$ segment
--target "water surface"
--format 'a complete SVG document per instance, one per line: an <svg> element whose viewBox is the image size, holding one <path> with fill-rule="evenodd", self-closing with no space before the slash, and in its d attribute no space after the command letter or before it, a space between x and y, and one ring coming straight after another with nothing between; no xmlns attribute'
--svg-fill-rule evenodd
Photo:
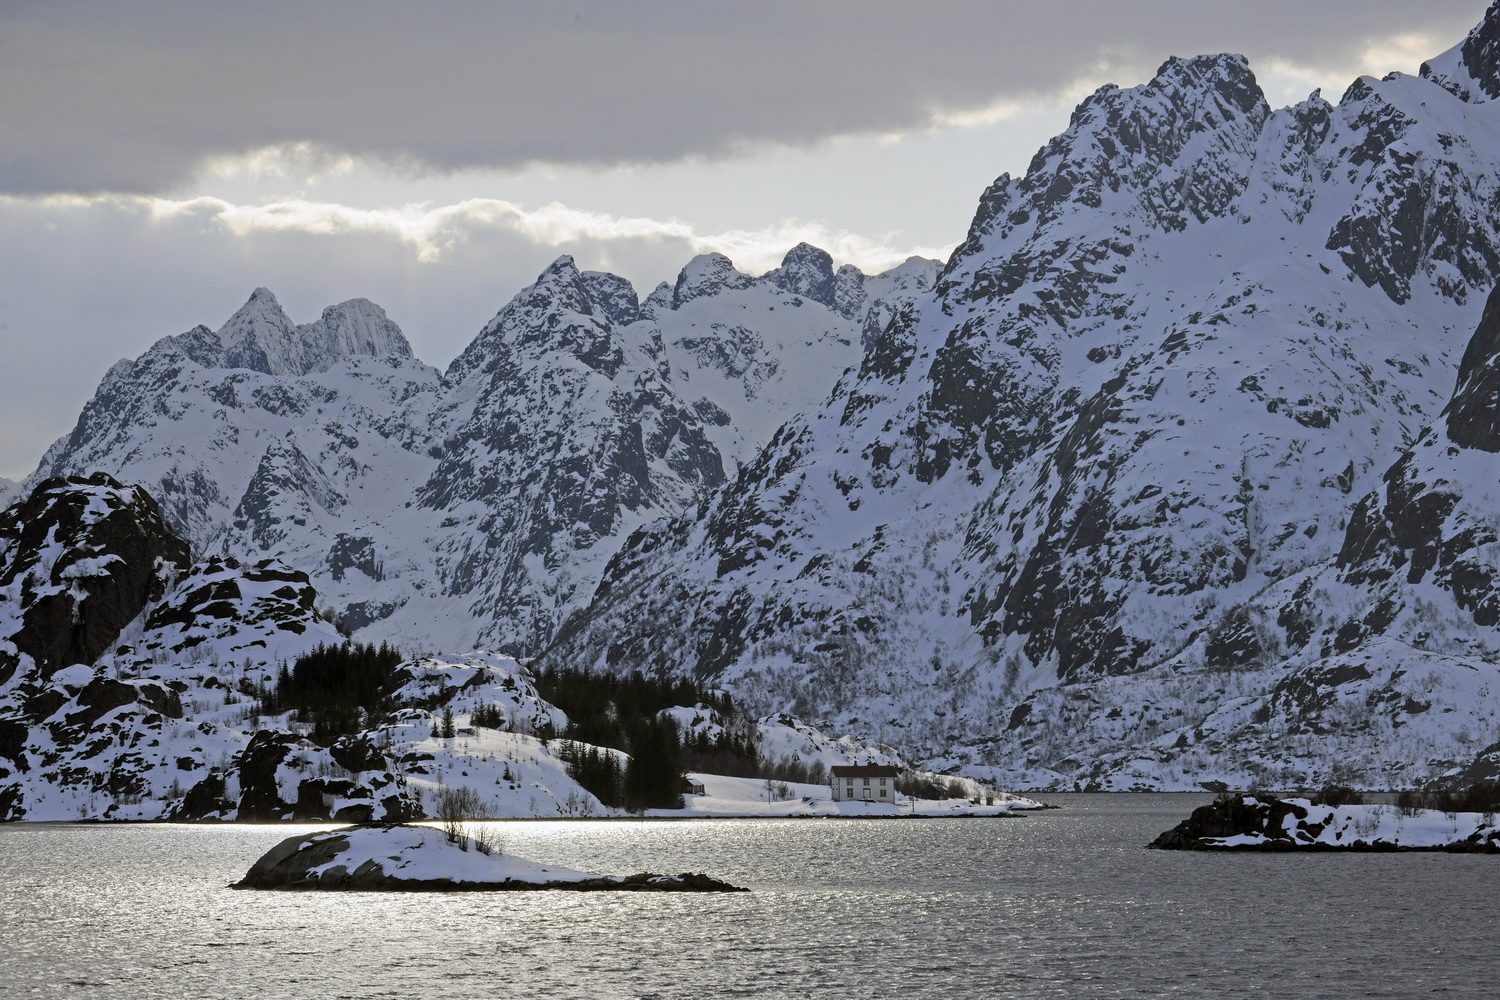
<svg viewBox="0 0 1500 1000"><path fill-rule="evenodd" d="M508 852L601 873L703 871L753 889L749 894L323 894L239 892L227 889L264 850L304 827L14 824L0 828L0 993L5 996L354 998L801 996L805 997L1496 997L1493 910L1500 858L1468 855L1217 855L1147 851L1142 846L1208 796L1131 794L1042 796L1066 808L1014 819L735 820L497 823Z"/></svg>

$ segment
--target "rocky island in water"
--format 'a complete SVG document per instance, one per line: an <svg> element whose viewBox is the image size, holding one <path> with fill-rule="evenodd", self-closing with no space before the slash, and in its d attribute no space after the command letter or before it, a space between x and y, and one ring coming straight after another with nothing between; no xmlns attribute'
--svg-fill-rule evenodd
<svg viewBox="0 0 1500 1000"><path fill-rule="evenodd" d="M646 873L624 876L597 875L555 865L543 865L504 854L480 836L415 825L383 824L343 828L287 838L262 856L232 889L446 892L560 890L743 892L748 891L702 874L686 873L674 876Z"/></svg>

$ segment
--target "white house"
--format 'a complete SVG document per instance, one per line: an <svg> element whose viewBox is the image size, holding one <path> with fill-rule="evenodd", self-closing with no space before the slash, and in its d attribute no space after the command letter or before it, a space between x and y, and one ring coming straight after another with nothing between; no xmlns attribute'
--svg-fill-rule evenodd
<svg viewBox="0 0 1500 1000"><path fill-rule="evenodd" d="M899 768L887 765L837 765L832 767L830 782L834 801L866 801L895 803L895 779L901 773Z"/></svg>

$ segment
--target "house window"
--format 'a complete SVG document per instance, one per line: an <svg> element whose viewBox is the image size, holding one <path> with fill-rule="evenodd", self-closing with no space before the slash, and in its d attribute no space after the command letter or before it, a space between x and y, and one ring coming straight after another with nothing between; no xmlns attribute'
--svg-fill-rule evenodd
<svg viewBox="0 0 1500 1000"><path fill-rule="evenodd" d="M887 789L880 789L880 797L887 797Z"/></svg>
<svg viewBox="0 0 1500 1000"><path fill-rule="evenodd" d="M867 777L863 779L863 786L869 786L871 780Z"/></svg>
<svg viewBox="0 0 1500 1000"><path fill-rule="evenodd" d="M879 779L879 784L884 787L887 783L887 779L883 777Z"/></svg>

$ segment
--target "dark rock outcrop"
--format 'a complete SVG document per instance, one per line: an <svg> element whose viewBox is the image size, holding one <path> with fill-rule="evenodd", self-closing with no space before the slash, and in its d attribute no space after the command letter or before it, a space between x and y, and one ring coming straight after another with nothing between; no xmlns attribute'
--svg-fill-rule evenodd
<svg viewBox="0 0 1500 1000"><path fill-rule="evenodd" d="M43 481L22 501L0 514L0 626L13 629L7 637L18 653L29 655L44 678L67 665L92 662L112 646L123 627L163 593L170 580L190 563L188 545L167 526L155 501L140 487L127 487L102 472L86 477L60 477ZM12 676L19 660L13 655L0 651L0 684Z"/></svg>
<svg viewBox="0 0 1500 1000"><path fill-rule="evenodd" d="M328 750L311 746L296 734L263 730L255 734L236 760L241 791L237 819L250 822L307 821L380 822L394 823L417 818L421 812L393 771L395 766L364 740L346 739ZM277 775L284 766L303 773L297 780L297 798L290 802L282 798L283 779ZM316 773L336 763L348 776L337 777ZM206 791L201 800L217 808L216 797Z"/></svg>
<svg viewBox="0 0 1500 1000"><path fill-rule="evenodd" d="M1285 827L1285 819L1290 816L1297 820L1307 819L1308 811L1303 807L1264 795L1222 795L1211 804L1196 808L1187 820L1156 838L1148 847L1165 850L1197 850L1226 849L1209 841L1245 835L1259 835L1267 838L1267 843L1253 847L1259 850L1290 850L1298 847Z"/></svg>
<svg viewBox="0 0 1500 1000"><path fill-rule="evenodd" d="M1265 794L1220 795L1213 803L1196 809L1187 820L1156 838L1148 848L1168 850L1277 852L1300 851L1388 852L1407 851L1439 851L1451 853L1500 853L1493 824L1478 822L1472 832L1460 834L1456 825L1451 840L1436 843L1421 834L1405 840L1399 830L1386 837L1377 832L1379 816L1372 812L1363 816L1372 823L1365 831L1333 809L1301 800L1284 800ZM1355 806L1362 810L1393 809L1391 806Z"/></svg>

